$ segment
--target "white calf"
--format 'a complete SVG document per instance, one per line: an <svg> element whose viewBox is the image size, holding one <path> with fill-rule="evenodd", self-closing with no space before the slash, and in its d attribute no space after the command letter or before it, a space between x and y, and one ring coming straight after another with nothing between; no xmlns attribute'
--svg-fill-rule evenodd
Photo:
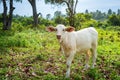
<svg viewBox="0 0 120 80"><path fill-rule="evenodd" d="M60 24L55 27L48 27L46 28L48 32L56 31L57 39L59 40L62 51L65 55L67 58L66 65L67 63L67 68L66 77L69 77L70 75L70 69L71 63L73 59L76 52L84 52L88 53L86 55L86 63L85 67L86 69L90 66L88 65L89 57L90 49L92 49L92 53L93 61L92 67L94 68L94 67L96 60L97 54L96 49L97 51L97 46L98 32L92 27L83 29L78 31L74 31L74 28L72 27L66 28L64 25Z"/></svg>

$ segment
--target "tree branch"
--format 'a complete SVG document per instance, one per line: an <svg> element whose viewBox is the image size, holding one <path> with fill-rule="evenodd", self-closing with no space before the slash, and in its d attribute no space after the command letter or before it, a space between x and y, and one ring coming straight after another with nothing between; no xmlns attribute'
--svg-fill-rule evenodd
<svg viewBox="0 0 120 80"><path fill-rule="evenodd" d="M28 0L31 5L32 5L32 0Z"/></svg>
<svg viewBox="0 0 120 80"><path fill-rule="evenodd" d="M39 14L38 12L37 17L42 14L40 12Z"/></svg>
<svg viewBox="0 0 120 80"><path fill-rule="evenodd" d="M76 0L74 10L74 15L76 13L76 9L78 1L79 0Z"/></svg>
<svg viewBox="0 0 120 80"><path fill-rule="evenodd" d="M68 8L69 11L72 12L69 1L68 2L65 0L62 1L67 4Z"/></svg>

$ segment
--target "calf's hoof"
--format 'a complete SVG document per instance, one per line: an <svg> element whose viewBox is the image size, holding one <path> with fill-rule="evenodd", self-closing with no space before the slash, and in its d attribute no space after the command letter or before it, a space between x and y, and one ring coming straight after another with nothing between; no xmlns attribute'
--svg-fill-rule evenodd
<svg viewBox="0 0 120 80"><path fill-rule="evenodd" d="M70 75L67 71L65 78L69 78L70 76Z"/></svg>
<svg viewBox="0 0 120 80"><path fill-rule="evenodd" d="M85 65L84 69L82 70L87 70L90 66L89 65Z"/></svg>

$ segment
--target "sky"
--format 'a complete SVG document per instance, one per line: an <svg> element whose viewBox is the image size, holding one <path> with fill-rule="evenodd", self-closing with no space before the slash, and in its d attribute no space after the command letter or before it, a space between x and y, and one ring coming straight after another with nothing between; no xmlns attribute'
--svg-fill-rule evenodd
<svg viewBox="0 0 120 80"><path fill-rule="evenodd" d="M109 8L110 9L113 9L111 10L117 12L118 9L120 9L120 0L78 0L77 8L76 11L77 13L81 12L85 12L86 9L88 9L88 10L93 12L94 11L99 10L103 12L107 12ZM66 13L65 9L68 8L64 5L65 6L61 5L63 6L57 6L49 4L45 4L44 1L45 0L35 0L37 1L36 3L37 7L37 11L38 13L42 13L42 16L45 17L46 17L47 14L51 14L53 16L55 11L60 11L64 14ZM27 1L29 0L23 0L22 3L18 3L14 2L14 7L16 7L15 11L14 9L14 14L18 14L24 16L24 15L27 16L32 16L32 8L29 2ZM0 3L0 13L3 13L3 5L4 4Z"/></svg>

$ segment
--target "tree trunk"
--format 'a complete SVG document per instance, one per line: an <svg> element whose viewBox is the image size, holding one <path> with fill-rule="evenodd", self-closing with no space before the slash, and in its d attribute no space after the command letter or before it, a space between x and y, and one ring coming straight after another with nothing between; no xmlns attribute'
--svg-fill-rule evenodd
<svg viewBox="0 0 120 80"><path fill-rule="evenodd" d="M37 26L38 24L38 18L39 14L37 14L36 4L36 0L28 0L30 3L32 7L33 13L34 26Z"/></svg>
<svg viewBox="0 0 120 80"><path fill-rule="evenodd" d="M69 18L69 25L75 27L75 18L76 8L78 1L79 0L73 1L75 0L67 0L69 1L64 0L63 3L64 1L67 5L68 9L67 10L69 11L67 11Z"/></svg>
<svg viewBox="0 0 120 80"><path fill-rule="evenodd" d="M7 23L6 25L7 21L7 9L6 0L3 0L3 9L4 7L3 16L3 30L6 30L7 28Z"/></svg>
<svg viewBox="0 0 120 80"><path fill-rule="evenodd" d="M11 27L13 14L13 9L14 11L15 7L13 7L13 0L10 0L10 8L9 15L7 28L10 29Z"/></svg>
<svg viewBox="0 0 120 80"><path fill-rule="evenodd" d="M69 22L70 26L75 27L75 23L74 25L75 21L74 23L75 19L74 16L75 18L75 15L72 10L69 14Z"/></svg>
<svg viewBox="0 0 120 80"><path fill-rule="evenodd" d="M10 6L9 15L7 17L7 9L6 0L3 0L4 11L3 14L3 30L7 30L11 28L12 20L13 15L13 11L15 8L13 6L13 0L10 0L9 4Z"/></svg>

